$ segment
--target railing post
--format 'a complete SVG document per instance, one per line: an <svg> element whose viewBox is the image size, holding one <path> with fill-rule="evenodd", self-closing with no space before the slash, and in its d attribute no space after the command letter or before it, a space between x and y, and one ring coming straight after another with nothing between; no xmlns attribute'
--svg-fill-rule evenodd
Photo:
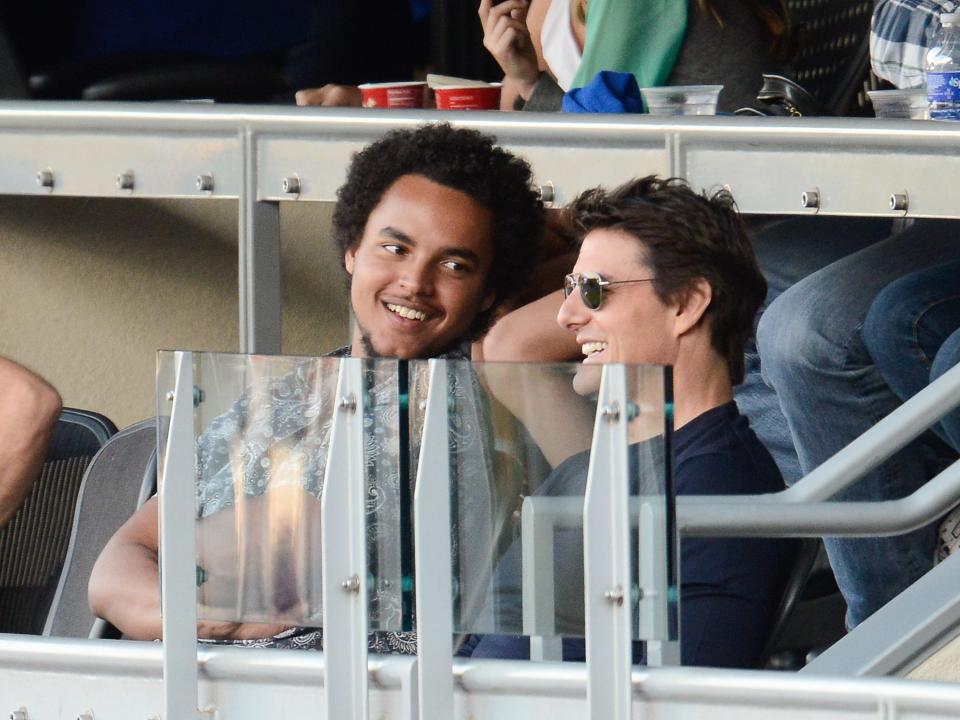
<svg viewBox="0 0 960 720"><path fill-rule="evenodd" d="M453 672L452 659L453 613L452 600L450 479L447 361L432 359L429 363L429 387L414 497L414 531L418 652L418 707L420 720L453 719Z"/></svg>
<svg viewBox="0 0 960 720"><path fill-rule="evenodd" d="M321 504L323 625L324 633L326 718L335 719L366 720L368 716L368 667L367 644L368 623L366 521L366 477L363 444L363 422L364 392L362 359L345 357L341 362Z"/></svg>
<svg viewBox="0 0 960 720"><path fill-rule="evenodd" d="M195 500L193 356L191 352L176 352L175 357L176 376L163 476L160 486L160 566L163 644L164 720L183 720L201 717L198 707L198 693L196 579Z"/></svg>
<svg viewBox="0 0 960 720"><path fill-rule="evenodd" d="M630 533L628 460L626 370L621 365L606 365L603 369L584 503L584 570L587 672L587 698L591 720L630 720L632 700L631 670L632 654L630 599L631 582L629 540Z"/></svg>
<svg viewBox="0 0 960 720"><path fill-rule="evenodd" d="M276 354L281 351L281 295L279 203L258 200L258 164L256 136L249 127L241 129L243 171L239 197L238 261L239 265L239 331L240 353Z"/></svg>
<svg viewBox="0 0 960 720"><path fill-rule="evenodd" d="M557 636L555 616L554 535L556 524L556 515L540 503L535 503L531 497L523 502L521 513L522 591L523 634L530 636L530 659L537 661L562 661L562 638Z"/></svg>

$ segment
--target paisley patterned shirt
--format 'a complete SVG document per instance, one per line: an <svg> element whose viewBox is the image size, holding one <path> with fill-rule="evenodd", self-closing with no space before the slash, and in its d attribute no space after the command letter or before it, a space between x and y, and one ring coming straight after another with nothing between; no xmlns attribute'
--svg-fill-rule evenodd
<svg viewBox="0 0 960 720"><path fill-rule="evenodd" d="M333 421L337 368L332 359L305 360L288 371L258 376L227 412L214 419L201 435L197 445L197 513L201 519L235 507L237 492L252 498L285 486L297 486L319 501ZM387 579L401 577L401 550L399 541L401 491L399 361L379 361L365 365L364 450L367 472L368 555L373 582L368 584L371 626L390 629L369 633L368 650L375 653L416 653L416 632L402 632L402 603L398 585ZM453 556L455 576L459 578L461 612L488 604L498 525L493 485L493 447L489 408L465 353L459 349L440 357L464 362L449 363L451 480L455 519ZM428 379L426 362L409 363L410 475L415 475ZM322 649L323 629L293 627L273 637L226 642L244 646ZM349 347L331 354L338 357L349 357ZM463 537L476 539L469 554ZM277 582L272 576L261 583ZM237 612L229 606L220 611ZM313 614L319 621L320 609Z"/></svg>

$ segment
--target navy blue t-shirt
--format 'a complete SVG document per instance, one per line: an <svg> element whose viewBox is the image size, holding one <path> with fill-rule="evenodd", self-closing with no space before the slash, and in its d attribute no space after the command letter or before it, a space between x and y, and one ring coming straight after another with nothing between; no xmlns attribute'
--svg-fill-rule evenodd
<svg viewBox="0 0 960 720"><path fill-rule="evenodd" d="M797 547L795 541L747 538L698 538L682 538L680 545L680 617L681 661L683 665L742 668L755 667L764 645L771 616L777 606ZM771 456L732 401L703 413L673 434L674 479L677 495L729 495L777 492L785 487L781 476ZM582 495L586 482L588 455L583 452L558 465L537 492L542 495ZM461 654L490 658L529 658L529 639L523 636L489 635L471 637ZM520 581L520 548L517 542L505 555L496 572L496 594L516 610ZM579 534L570 532L565 542L572 547L555 549L556 557L580 555L570 563L579 570L582 565ZM585 660L585 641L567 637L563 642L564 660ZM582 577L563 577L565 592L580 596L580 609L582 613ZM634 643L634 662L643 662L642 643ZM558 609L558 629L563 633L563 619ZM504 607L501 602L497 613L503 618Z"/></svg>

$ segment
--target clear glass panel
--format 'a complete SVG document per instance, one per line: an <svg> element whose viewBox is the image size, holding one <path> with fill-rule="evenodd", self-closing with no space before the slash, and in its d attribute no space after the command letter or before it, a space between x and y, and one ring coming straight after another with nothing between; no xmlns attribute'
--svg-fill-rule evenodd
<svg viewBox="0 0 960 720"><path fill-rule="evenodd" d="M450 481L454 622L457 633L524 634L545 637L584 635L582 511L597 407L599 368L578 364L545 365L446 361L448 422L447 452ZM193 353L193 381L199 618L207 620L283 623L311 627L321 625L320 501L337 398L340 359ZM412 555L412 500L429 388L429 364L425 361L365 360L363 364L363 471L367 504L370 630L410 630L414 603ZM629 598L635 619L634 637L675 638L677 612L664 610L663 597L676 604L676 582L672 492L669 468L669 384L661 367L627 367L624 405L628 422L629 458L604 458L608 466L618 462L630 468L633 580ZM159 353L157 382L162 477L170 394L175 385L175 353Z"/></svg>
<svg viewBox="0 0 960 720"><path fill-rule="evenodd" d="M199 619L280 623L311 627L322 625L320 496L323 486L340 369L340 359L193 353L198 609ZM396 361L365 361L363 394L365 478L368 502L371 629L400 629L401 564L399 482L398 386ZM158 360L158 413L169 412L168 394L175 384L175 353L160 353ZM165 452L166 436L161 432L161 454Z"/></svg>
<svg viewBox="0 0 960 720"><path fill-rule="evenodd" d="M601 367L577 364L468 363L447 360L453 564L455 629L458 633L582 637L584 633L582 513L597 406ZM646 547L648 558L659 570L659 576L644 578L657 584L656 594L646 581L644 594L675 598L675 576L670 559L674 556L671 493L669 470L668 396L663 367L625 367L629 457L615 460L628 465L631 500L631 552L634 581L630 594L635 638L674 638L676 612L666 612L662 601L657 612L641 613L639 523L645 521L656 542ZM411 390L411 408L425 408L428 389L426 363L411 363L416 381ZM422 428L423 416L413 413L411 428Z"/></svg>

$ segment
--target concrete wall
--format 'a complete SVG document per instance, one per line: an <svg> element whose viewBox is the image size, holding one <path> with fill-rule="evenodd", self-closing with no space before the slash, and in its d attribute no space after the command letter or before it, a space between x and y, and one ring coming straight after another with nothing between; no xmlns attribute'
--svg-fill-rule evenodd
<svg viewBox="0 0 960 720"><path fill-rule="evenodd" d="M38 197L0 197L0 353L39 372L59 389L66 405L101 411L122 427L154 413L155 351L160 348L234 351L238 350L237 270L237 202L220 200L187 200L167 201ZM284 203L281 213L282 258L284 281L283 352L293 354L320 354L347 340L348 306L340 259L328 244L331 204Z"/></svg>

